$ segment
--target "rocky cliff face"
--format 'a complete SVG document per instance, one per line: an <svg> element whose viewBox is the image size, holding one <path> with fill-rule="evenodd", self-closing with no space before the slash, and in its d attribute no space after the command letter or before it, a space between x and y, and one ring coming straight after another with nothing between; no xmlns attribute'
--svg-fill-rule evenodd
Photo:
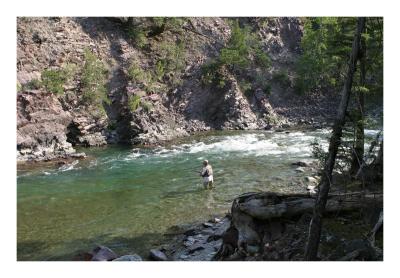
<svg viewBox="0 0 400 278"><path fill-rule="evenodd" d="M245 19L239 19L252 27L260 38L263 48L272 59L272 66L266 77L271 80L271 91L269 95L264 92L262 88L255 88L252 94L245 94L241 89L235 76L228 74L228 81L223 90L202 86L201 81L201 65L216 56L229 39L231 30L225 18L190 18L182 27L181 32L167 31L156 37L144 48L134 43L125 28L123 20L102 18L19 18L17 25L17 75L19 91L17 95L18 136L17 147L19 160L33 160L50 159L75 155L74 146L97 146L109 143L154 144L199 131L214 129L263 129L290 123L285 117L274 111L274 104L279 111L283 96L291 91L291 87L284 88L273 81L273 73L284 69L288 74L288 79L292 78L292 68L298 54L302 31L301 22L297 18ZM63 93L57 96L41 88L36 89L32 87L46 69L60 69L72 64L78 67L83 67L85 48L94 53L108 68L106 89L110 104L104 104L105 113L100 113L96 107L81 102L82 79L76 78L63 86ZM155 83L154 88L146 92L129 78L129 68L133 61L138 61L142 69L147 70L155 65L155 57L160 56L159 46L164 42L175 43L185 40L185 53L183 69L178 77L166 75ZM130 108L130 99L134 96L139 96L142 105L135 109ZM180 82L171 82L175 78Z"/></svg>

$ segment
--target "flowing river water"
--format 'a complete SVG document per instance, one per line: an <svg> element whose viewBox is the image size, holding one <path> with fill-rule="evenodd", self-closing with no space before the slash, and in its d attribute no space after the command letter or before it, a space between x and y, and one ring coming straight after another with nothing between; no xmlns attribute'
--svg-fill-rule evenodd
<svg viewBox="0 0 400 278"><path fill-rule="evenodd" d="M172 226L203 221L215 216L228 212L233 199L241 193L259 191L294 192L305 190L295 182L308 174L296 172L292 162L312 160L312 149L310 145L317 137L326 149L329 131L325 129L311 131L292 131L288 133L267 131L232 132L214 132L193 136L173 142L163 147L147 148L138 148L115 146L85 149L89 157L60 167L50 166L19 166L17 176L17 260L69 260L80 250L90 251L96 244L106 245L121 255L135 252L145 256L150 248L161 241L164 233ZM201 162L207 158L213 166L214 172L215 189L206 191L202 187L201 180L196 171L201 170ZM367 131L366 135L372 138L376 131Z"/></svg>

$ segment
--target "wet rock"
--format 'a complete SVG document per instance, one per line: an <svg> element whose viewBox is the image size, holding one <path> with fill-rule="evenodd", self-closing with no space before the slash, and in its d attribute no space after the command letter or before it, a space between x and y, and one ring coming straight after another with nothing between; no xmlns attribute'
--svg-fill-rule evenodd
<svg viewBox="0 0 400 278"><path fill-rule="evenodd" d="M307 187L307 191L308 190L310 194L316 194L317 192L316 191L316 187L318 186L312 185L308 185Z"/></svg>
<svg viewBox="0 0 400 278"><path fill-rule="evenodd" d="M189 236L193 236L197 234L197 233L196 229L192 228L193 229L190 229L184 232L184 235Z"/></svg>
<svg viewBox="0 0 400 278"><path fill-rule="evenodd" d="M246 246L246 250L249 254L253 255L259 252L259 246L255 245L248 245Z"/></svg>
<svg viewBox="0 0 400 278"><path fill-rule="evenodd" d="M92 252L93 256L91 260L94 261L111 261L117 258L118 257L112 250L107 247L103 246L99 246L95 248L94 248Z"/></svg>
<svg viewBox="0 0 400 278"><path fill-rule="evenodd" d="M188 253L191 254L197 251L205 249L204 246L200 245L201 244L198 244L194 245L188 248Z"/></svg>
<svg viewBox="0 0 400 278"><path fill-rule="evenodd" d="M156 249L152 249L151 251L150 249L150 257L152 260L159 261L167 261L168 259L166 255L161 251Z"/></svg>
<svg viewBox="0 0 400 278"><path fill-rule="evenodd" d="M218 234L213 234L211 235L207 238L207 242L216 241L222 238L222 235Z"/></svg>
<svg viewBox="0 0 400 278"><path fill-rule="evenodd" d="M203 222L203 226L207 228L210 228L214 226L213 224L209 222L205 222L204 224Z"/></svg>
<svg viewBox="0 0 400 278"><path fill-rule="evenodd" d="M195 242L196 240L191 236L190 236L184 241L183 245L184 243L184 246L188 247L192 246Z"/></svg>
<svg viewBox="0 0 400 278"><path fill-rule="evenodd" d="M296 172L303 173L305 172L305 169L301 167L299 167L295 169Z"/></svg>
<svg viewBox="0 0 400 278"><path fill-rule="evenodd" d="M318 183L318 180L316 178L312 177L305 177L306 182L314 184Z"/></svg>
<svg viewBox="0 0 400 278"><path fill-rule="evenodd" d="M130 254L132 255L125 255L115 259L112 261L142 261L142 259L139 255L135 254Z"/></svg>
<svg viewBox="0 0 400 278"><path fill-rule="evenodd" d="M293 162L292 164L293 166L308 167L309 165L309 164L303 161L299 161L297 162Z"/></svg>
<svg viewBox="0 0 400 278"><path fill-rule="evenodd" d="M218 223L222 221L221 220L220 218L213 218L210 222L214 223Z"/></svg>

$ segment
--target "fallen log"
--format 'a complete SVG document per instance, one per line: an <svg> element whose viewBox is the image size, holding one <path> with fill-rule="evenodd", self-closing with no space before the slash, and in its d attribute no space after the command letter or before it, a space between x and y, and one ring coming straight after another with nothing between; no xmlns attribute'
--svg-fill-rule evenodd
<svg viewBox="0 0 400 278"><path fill-rule="evenodd" d="M232 207L237 209L254 218L264 220L283 217L291 217L313 211L315 203L315 198L309 195L303 194L288 195L271 193L258 193L257 195L253 195L243 200L239 198L233 202L238 202ZM383 194L365 194L357 192L358 193L342 194L333 194L329 196L326 207L326 212L349 211L359 209L367 206L375 202L382 202Z"/></svg>
<svg viewBox="0 0 400 278"><path fill-rule="evenodd" d="M277 239L281 233L280 229L285 230L285 221L308 213L312 213L315 205L316 196L308 194L284 194L265 192L260 193L246 193L234 199L231 210L232 218L229 236L229 242L224 239L228 236L223 236L223 241L220 251L216 254L215 259L219 260L230 257L236 257L240 254L258 254L263 253L264 246ZM376 193L351 192L344 194L330 194L328 198L325 213L353 211L374 205L382 206L383 201L383 193Z"/></svg>

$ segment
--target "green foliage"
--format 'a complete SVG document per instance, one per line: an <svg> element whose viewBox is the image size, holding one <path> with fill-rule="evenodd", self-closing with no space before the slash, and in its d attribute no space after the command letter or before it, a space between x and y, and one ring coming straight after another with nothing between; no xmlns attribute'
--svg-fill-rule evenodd
<svg viewBox="0 0 400 278"><path fill-rule="evenodd" d="M153 105L149 102L142 100L140 96L138 95L131 95L128 100L128 106L132 112L133 112L137 111L139 107L141 107L143 108L145 112L149 112L153 109Z"/></svg>
<svg viewBox="0 0 400 278"><path fill-rule="evenodd" d="M248 69L250 68L259 67L263 70L267 70L270 66L271 62L269 57L262 49L260 41L256 34L252 32L249 26L240 27L238 20L233 20L231 23L231 36L226 46L222 48L218 57L203 65L202 70L202 76L201 80L204 85L214 85L219 88L223 88L226 83L226 70L238 76ZM243 86L247 92L250 90L248 84L250 80L241 80L242 84L247 84Z"/></svg>
<svg viewBox="0 0 400 278"><path fill-rule="evenodd" d="M163 32L165 30L179 30L180 27L184 24L185 20L185 18L175 17L154 17L151 19L153 23L154 24L150 27L155 28L163 28Z"/></svg>
<svg viewBox="0 0 400 278"><path fill-rule="evenodd" d="M314 158L317 159L319 166L322 167L325 163L328 153L324 151L322 146L319 140L318 139L314 139L314 140L310 145L312 149L312 153Z"/></svg>
<svg viewBox="0 0 400 278"><path fill-rule="evenodd" d="M356 27L357 18L354 17L350 18L342 17L338 18L322 17L320 18L306 18L304 22L304 32L301 43L302 51L303 52L296 64L296 69L295 88L300 93L308 92L316 90L332 90L339 91L343 83L343 77L346 73L349 56ZM367 18L366 25L366 30L362 37L366 44L366 62L369 84L366 86L370 92L381 92L383 81L383 49L382 18ZM359 79L355 79L355 87Z"/></svg>
<svg viewBox="0 0 400 278"><path fill-rule="evenodd" d="M282 88L286 89L290 87L291 86L291 82L288 75L287 71L277 71L279 72L274 72L272 76L272 80L278 83Z"/></svg>
<svg viewBox="0 0 400 278"><path fill-rule="evenodd" d="M138 109L141 102L141 97L137 95L131 95L128 100L128 106L132 112L136 111Z"/></svg>
<svg viewBox="0 0 400 278"><path fill-rule="evenodd" d="M165 73L165 65L163 61L162 60L158 60L160 61L157 61L155 69L155 76L157 80L161 80L163 77Z"/></svg>
<svg viewBox="0 0 400 278"><path fill-rule="evenodd" d="M223 89L226 85L228 80L227 81L227 76L225 66L217 62L219 61L211 61L209 62L204 64L201 69L202 70L201 81L204 86L214 86L219 89Z"/></svg>
<svg viewBox="0 0 400 278"><path fill-rule="evenodd" d="M141 102L141 106L146 112L150 112L153 108L153 106L150 102L144 101Z"/></svg>
<svg viewBox="0 0 400 278"><path fill-rule="evenodd" d="M157 36L161 34L166 31L171 31L180 32L181 28L185 21L185 18L173 17L153 17L151 18L147 18L144 20L140 20L140 22L133 23L127 26L127 33L128 37L132 39L138 48L142 49L149 44L149 38Z"/></svg>
<svg viewBox="0 0 400 278"><path fill-rule="evenodd" d="M157 53L159 54L159 59L156 64L155 74L157 79L161 79L166 73L173 77L171 81L172 84L178 84L179 74L185 67L185 60L186 56L185 45L182 41L178 42L179 43L166 41L158 45Z"/></svg>
<svg viewBox="0 0 400 278"><path fill-rule="evenodd" d="M85 50L84 57L84 64L81 75L81 82L82 86L81 88L83 96L83 101L86 103L95 105L102 109L103 102L109 104L110 102L107 96L107 92L105 87L107 79L107 70L105 66L101 60L96 57L90 50Z"/></svg>
<svg viewBox="0 0 400 278"><path fill-rule="evenodd" d="M266 96L270 95L271 91L271 85L269 84L265 84L262 88L262 89Z"/></svg>
<svg viewBox="0 0 400 278"><path fill-rule="evenodd" d="M245 80L240 80L239 82L239 86L242 92L246 93L250 93L252 90L252 86L251 82L249 82Z"/></svg>
<svg viewBox="0 0 400 278"><path fill-rule="evenodd" d="M141 49L145 47L148 44L147 33L146 31L139 27L133 26L129 26L128 29L127 33L129 38L133 40L136 46Z"/></svg>
<svg viewBox="0 0 400 278"><path fill-rule="evenodd" d="M42 80L41 85L48 91L59 95L63 93L64 91L64 85L67 80L66 76L62 70L44 70L42 73ZM36 89L41 87L37 80L32 80L30 85L28 86L32 86L37 88Z"/></svg>
<svg viewBox="0 0 400 278"><path fill-rule="evenodd" d="M255 63L259 66L265 69L268 69L271 65L271 60L267 54L260 48L262 47L257 47L259 48L255 48L254 51Z"/></svg>
<svg viewBox="0 0 400 278"><path fill-rule="evenodd" d="M131 65L128 70L128 75L131 81L135 82L134 83L139 85L140 84L144 86L148 85L152 83L152 76L150 72L148 71L143 70L136 61L132 61Z"/></svg>
<svg viewBox="0 0 400 278"><path fill-rule="evenodd" d="M34 90L35 90L39 89L43 87L43 83L38 79L34 79L30 80L27 84L24 84L23 89Z"/></svg>

